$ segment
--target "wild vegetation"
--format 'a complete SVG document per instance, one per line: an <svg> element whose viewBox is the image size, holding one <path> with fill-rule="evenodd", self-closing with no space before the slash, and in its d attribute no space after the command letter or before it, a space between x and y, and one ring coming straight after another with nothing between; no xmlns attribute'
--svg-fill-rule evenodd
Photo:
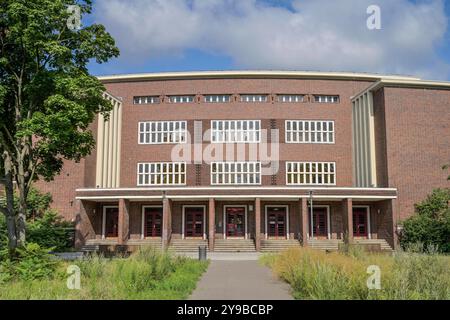
<svg viewBox="0 0 450 320"><path fill-rule="evenodd" d="M61 216L54 210L50 208L52 197L50 193L43 193L34 188L31 188L27 198L27 211L26 218L28 222L26 226L27 238L27 244L36 243L41 247L54 251L60 251L69 250L73 245L72 233L74 227L72 223L63 220ZM6 248L8 240L6 222L4 216L0 215L0 250ZM17 206L19 201L16 195L14 205ZM0 196L0 202L3 200Z"/></svg>
<svg viewBox="0 0 450 320"><path fill-rule="evenodd" d="M436 189L423 201L415 205L415 209L416 213L409 218L403 221L403 230L400 237L400 241L401 245L404 249L418 242L423 243L425 247L431 246L437 248L438 251L446 253L450 252L450 189Z"/></svg>
<svg viewBox="0 0 450 320"><path fill-rule="evenodd" d="M95 255L86 260L70 262L62 262L53 260L49 257L41 256L35 260L40 264L33 269L33 273L22 274L20 266L11 267L14 263L0 264L0 300L5 299L186 299L194 288L201 274L206 270L208 262L173 256L168 253L148 248L137 251L128 258L121 258L109 259ZM66 272L67 267L72 264L79 266L81 273L81 288L73 290L68 289L66 283L68 276ZM20 259L21 264L33 262L28 251L27 260ZM38 248L29 248L39 252ZM30 270L29 266L24 270Z"/></svg>
<svg viewBox="0 0 450 320"><path fill-rule="evenodd" d="M450 299L450 257L439 255L430 248L425 254L416 248L407 251L395 252L392 256L383 254L370 254L355 248L346 253L327 253L306 248L292 249L276 255L267 255L262 258L262 262L270 267L277 276L291 285L293 294L296 299L336 299L379 300L442 299ZM380 271L381 289L368 289L367 280L372 275L367 272L369 266L378 266Z"/></svg>

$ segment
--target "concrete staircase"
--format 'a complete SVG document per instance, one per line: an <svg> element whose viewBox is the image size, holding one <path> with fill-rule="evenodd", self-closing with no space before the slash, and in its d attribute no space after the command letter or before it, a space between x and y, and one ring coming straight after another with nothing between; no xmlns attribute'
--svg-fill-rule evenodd
<svg viewBox="0 0 450 320"><path fill-rule="evenodd" d="M391 246L389 244L385 239L361 239L359 240L355 240L355 243L363 245L380 245L382 251L388 252L392 252L393 250Z"/></svg>
<svg viewBox="0 0 450 320"><path fill-rule="evenodd" d="M86 254L90 254L95 253L100 251L100 245L109 245L114 246L112 245L117 245L117 241L112 239L87 239L85 243L81 248L81 252L82 252Z"/></svg>
<svg viewBox="0 0 450 320"><path fill-rule="evenodd" d="M338 251L339 247L339 244L342 244L343 242L342 240L334 239L309 239L308 242L308 246L313 249L321 250L326 251Z"/></svg>
<svg viewBox="0 0 450 320"><path fill-rule="evenodd" d="M101 247L97 244L86 244L82 246L80 250L82 252L85 254L90 254L94 253L99 252L100 248Z"/></svg>
<svg viewBox="0 0 450 320"><path fill-rule="evenodd" d="M148 246L160 249L162 245L162 241L160 238L157 238L153 239L132 239L128 240L127 245L132 246L141 246L143 247Z"/></svg>
<svg viewBox="0 0 450 320"><path fill-rule="evenodd" d="M277 240L273 239L269 239L267 240L261 240L261 252L276 252L284 250L291 248L301 248L300 243L298 240L294 239L281 239Z"/></svg>
<svg viewBox="0 0 450 320"><path fill-rule="evenodd" d="M199 239L172 239L170 244L169 246L169 250L171 250L177 253L197 253L198 251L198 247L201 246L206 246L208 252L208 244L207 240Z"/></svg>
<svg viewBox="0 0 450 320"><path fill-rule="evenodd" d="M214 247L214 251L217 252L233 253L240 252L256 252L255 244L253 240L254 239L216 239L215 242Z"/></svg>

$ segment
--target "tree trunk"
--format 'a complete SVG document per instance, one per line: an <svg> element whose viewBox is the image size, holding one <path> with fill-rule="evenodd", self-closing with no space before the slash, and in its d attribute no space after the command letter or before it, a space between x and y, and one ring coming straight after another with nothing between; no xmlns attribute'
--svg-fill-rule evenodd
<svg viewBox="0 0 450 320"><path fill-rule="evenodd" d="M27 198L27 188L24 174L23 163L24 159L21 157L19 157L18 162L17 186L19 193L19 200L17 218L16 224L18 243L19 246L24 245L26 240L26 235L25 231L26 226Z"/></svg>
<svg viewBox="0 0 450 320"><path fill-rule="evenodd" d="M12 165L11 156L5 151L3 155L4 161L5 181L6 206L3 211L6 219L8 242L8 247L11 254L17 247L17 241L16 224L14 210L14 194L12 172Z"/></svg>

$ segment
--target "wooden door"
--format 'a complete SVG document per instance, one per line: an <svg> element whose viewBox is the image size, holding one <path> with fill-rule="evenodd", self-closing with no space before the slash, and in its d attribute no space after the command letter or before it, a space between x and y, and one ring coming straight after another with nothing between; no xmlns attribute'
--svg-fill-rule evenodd
<svg viewBox="0 0 450 320"><path fill-rule="evenodd" d="M285 207L269 207L267 210L267 222L268 238L286 238L287 226L287 213Z"/></svg>
<svg viewBox="0 0 450 320"><path fill-rule="evenodd" d="M226 207L226 231L227 237L245 237L245 207Z"/></svg>
<svg viewBox="0 0 450 320"><path fill-rule="evenodd" d="M107 207L104 209L105 219L105 236L108 238L113 238L118 237L118 208L116 207Z"/></svg>
<svg viewBox="0 0 450 320"><path fill-rule="evenodd" d="M192 237L196 238L203 237L204 231L204 211L203 207L185 207L185 237Z"/></svg>
<svg viewBox="0 0 450 320"><path fill-rule="evenodd" d="M161 237L162 233L162 221L163 209L160 207L146 207L144 210L144 237Z"/></svg>
<svg viewBox="0 0 450 320"><path fill-rule="evenodd" d="M327 237L328 235L328 229L327 208L314 208L313 211L313 233L314 237L320 237L318 238Z"/></svg>
<svg viewBox="0 0 450 320"><path fill-rule="evenodd" d="M356 237L367 237L368 233L367 209L368 208L353 208L353 236Z"/></svg>

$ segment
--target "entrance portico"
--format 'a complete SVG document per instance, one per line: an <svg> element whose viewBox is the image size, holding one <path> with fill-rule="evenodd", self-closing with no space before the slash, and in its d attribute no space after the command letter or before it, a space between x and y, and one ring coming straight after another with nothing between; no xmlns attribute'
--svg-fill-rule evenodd
<svg viewBox="0 0 450 320"><path fill-rule="evenodd" d="M263 194L260 189L249 190L250 188L239 190L241 194L232 194L234 190L223 188L192 190L188 193L180 188L157 190L148 188L128 190L120 189L89 190L83 189L78 190L78 198L80 202L80 221L77 234L78 245L105 241L129 246L140 245L159 239L162 247L166 248L175 240L202 240L213 252L217 241L232 241L241 239L253 242L255 251L260 251L262 240L279 241L297 241L306 247L310 241L330 240L351 242L367 239L384 239L393 245L392 232L392 201L396 196L396 189L359 189L319 188L315 190L312 213L307 188L270 188L271 194Z"/></svg>

